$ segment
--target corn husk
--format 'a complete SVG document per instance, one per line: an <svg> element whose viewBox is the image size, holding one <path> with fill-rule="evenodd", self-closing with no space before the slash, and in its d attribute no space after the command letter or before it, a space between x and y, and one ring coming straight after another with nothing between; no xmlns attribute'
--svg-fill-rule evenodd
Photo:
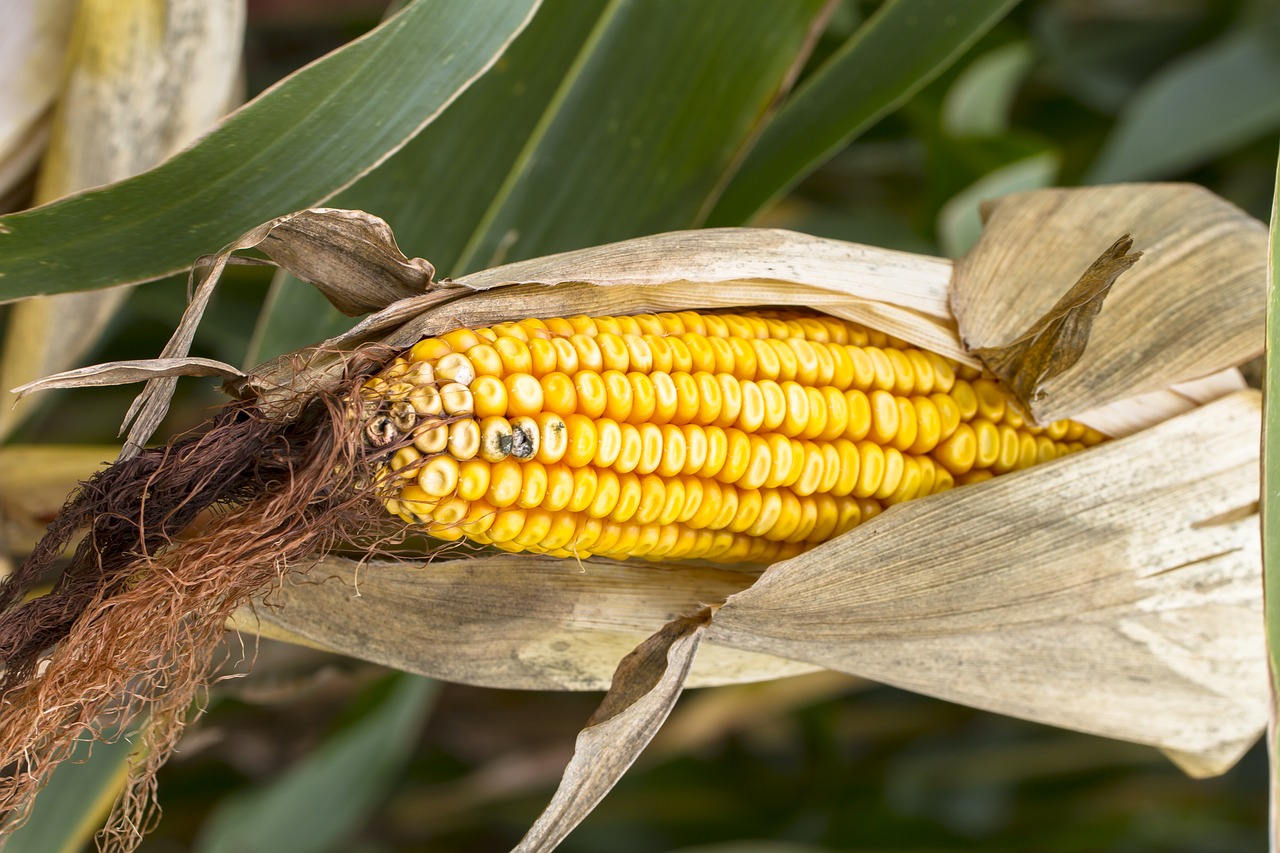
<svg viewBox="0 0 1280 853"><path fill-rule="evenodd" d="M592 806L647 743L685 684L719 684L772 678L823 666L1003 713L1159 747L1195 776L1224 772L1261 733L1267 714L1257 509L1260 403L1233 368L1260 345L1265 278L1260 224L1194 187L1132 186L1023 194L995 205L979 246L957 263L777 231L726 229L668 234L508 265L452 281L423 283L424 293L395 301L340 336L230 380L229 389L287 420L309 393L336 388L346 353L364 345L402 347L449 328L523 318L747 306L805 306L864 323L973 365L983 363L971 345L999 351L1020 338L1043 367L1021 402L1038 419L1082 415L1122 439L1021 472L897 506L830 543L766 569L477 555L395 566L330 558L236 618L236 625L451 680L504 687L609 690L600 714L586 727L554 803L520 849L550 849ZM312 236L308 275L322 279L326 265L349 269L356 234L377 229L358 214L309 211L269 223L209 262L214 270L238 247L286 242L302 218ZM1143 256L1072 307L1055 306L1125 233ZM133 433L140 444L163 415L164 387L153 384ZM1075 345L1044 349L1034 331L1047 317L1065 321ZM394 279L395 261L348 280L355 292ZM199 310L187 317L166 358L181 359ZM215 279L207 276L195 290L198 307Z"/></svg>

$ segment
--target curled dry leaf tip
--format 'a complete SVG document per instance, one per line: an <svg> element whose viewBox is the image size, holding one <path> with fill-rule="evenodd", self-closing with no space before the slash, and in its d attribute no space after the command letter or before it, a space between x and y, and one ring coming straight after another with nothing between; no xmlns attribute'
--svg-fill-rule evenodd
<svg viewBox="0 0 1280 853"><path fill-rule="evenodd" d="M50 771L105 713L138 722L149 750L107 832L111 847L131 849L150 819L153 779L208 681L226 622L442 678L503 687L611 690L586 729L556 797L521 849L549 849L587 814L652 737L685 685L743 682L825 667L1032 719L1152 744L1198 775L1224 771L1257 736L1265 720L1256 505L1259 403L1232 369L1260 343L1265 253L1257 223L1199 189L1157 185L1020 194L993 205L982 241L953 268L950 262L772 230L722 229L662 235L507 265L438 284L428 263L404 258L382 220L355 211L307 210L264 225L216 256L157 373L101 370L84 379L149 378L130 439L140 448L82 485L26 563L0 587L0 653L5 663L1 759L17 768L0 790L5 808L24 808ZM195 322L231 251L256 245L352 310L378 309L346 334L239 375L227 374L238 399L201 430L143 451L176 372L216 369L185 359ZM50 595L24 602L26 591L79 535L67 568ZM306 573L339 583L291 583Z"/></svg>

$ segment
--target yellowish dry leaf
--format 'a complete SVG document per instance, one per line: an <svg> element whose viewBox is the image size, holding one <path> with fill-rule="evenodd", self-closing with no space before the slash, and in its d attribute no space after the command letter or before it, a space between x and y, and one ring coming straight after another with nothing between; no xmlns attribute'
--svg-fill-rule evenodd
<svg viewBox="0 0 1280 853"><path fill-rule="evenodd" d="M1076 279L1120 234L1129 233L1144 259L1117 280L1091 332L1087 349L1073 367L1043 383L1043 395L1030 405L1036 421L1044 423L1222 371L1262 352L1267 235L1265 225L1201 187L1186 184L1122 184L1102 187L1042 190L1010 195L991 203L982 237L972 251L957 262L952 304L962 337L969 348L1004 347L1047 314Z"/></svg>
<svg viewBox="0 0 1280 853"><path fill-rule="evenodd" d="M1100 256L1046 314L1015 340L1003 346L978 348L973 352L1023 405L1023 409L1029 411L1031 402L1040 396L1043 383L1064 372L1077 362L1086 349L1093 323L1117 277L1130 268L1141 257L1141 253L1131 253L1132 239L1126 235L1118 240Z"/></svg>
<svg viewBox="0 0 1280 853"><path fill-rule="evenodd" d="M575 753L551 802L513 851L517 853L553 850L566 835L583 820L629 768L666 719L681 692L704 633L713 613L706 607L695 614L671 621L621 661L605 699L576 739Z"/></svg>
<svg viewBox="0 0 1280 853"><path fill-rule="evenodd" d="M214 123L233 103L244 25L244 0L155 0L151 2L118 3L107 0L82 0L76 12L65 73L51 74L49 80L62 80L49 147L42 162L35 201L43 204L65 195L135 175L178 151ZM11 388L79 364L130 292L126 287L106 290L30 299L13 306L0 363L0 388ZM0 407L0 439L29 411L29 404Z"/></svg>

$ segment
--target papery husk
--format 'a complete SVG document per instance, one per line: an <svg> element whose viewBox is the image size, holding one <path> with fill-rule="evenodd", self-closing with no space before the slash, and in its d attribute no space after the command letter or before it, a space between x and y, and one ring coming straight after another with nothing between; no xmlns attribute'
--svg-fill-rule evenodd
<svg viewBox="0 0 1280 853"><path fill-rule="evenodd" d="M325 557L310 573L311 579L286 584L270 596L269 606L244 607L237 614L233 626L242 631L310 645L448 681L508 689L555 690L607 690L619 660L667 622L747 588L758 578L759 570L704 564L671 565L597 559L578 561L531 555L481 555L462 552L423 563L375 560L364 563L336 556ZM704 646L690 673L688 686L709 686L756 681L815 671L819 666L721 646Z"/></svg>
<svg viewBox="0 0 1280 853"><path fill-rule="evenodd" d="M1098 256L1121 235L1129 233L1144 258L1117 280L1092 330L1082 358L1063 373L1043 381L1035 398L1025 401L1036 422L1044 423L1218 372L1226 366L1241 364L1263 352L1267 230L1260 222L1202 187L1186 184L1121 184L1093 188L1040 190L1010 195L990 203L985 210L986 224L978 244L956 264L953 304L961 336L969 349L1006 346L1044 315Z"/></svg>

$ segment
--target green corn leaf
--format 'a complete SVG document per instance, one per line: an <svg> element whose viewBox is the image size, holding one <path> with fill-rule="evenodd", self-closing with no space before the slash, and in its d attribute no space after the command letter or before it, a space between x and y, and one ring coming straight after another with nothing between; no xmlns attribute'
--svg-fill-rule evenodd
<svg viewBox="0 0 1280 853"><path fill-rule="evenodd" d="M1277 720L1280 716L1277 700L1280 695L1280 346L1276 345L1280 338L1280 164L1278 164L1275 193L1271 213L1269 250L1266 373L1262 475L1263 560L1265 614L1271 678L1271 724L1269 728L1271 808L1273 816L1280 811L1280 746L1277 742ZM1280 849L1280 826L1273 817L1271 850Z"/></svg>
<svg viewBox="0 0 1280 853"><path fill-rule="evenodd" d="M1280 129L1280 18L1268 26L1256 26L1236 31L1173 64L1146 84L1130 101L1084 180L1090 184L1167 178Z"/></svg>
<svg viewBox="0 0 1280 853"><path fill-rule="evenodd" d="M957 59L1015 5L1018 0L889 0L790 98L759 138L709 217L709 225L742 224L779 197L864 130L903 103Z"/></svg>
<svg viewBox="0 0 1280 853"><path fill-rule="evenodd" d="M430 259L442 273L455 275L503 261L693 225L805 57L829 4L822 0L778 4L768 0L643 0L549 0L502 60L428 129L389 161L334 200L334 205L375 211L392 225L403 250ZM284 278L274 289L250 361L295 349L350 325L305 286Z"/></svg>
<svg viewBox="0 0 1280 853"><path fill-rule="evenodd" d="M362 717L333 736L265 788L240 793L223 802L209 818L197 848L200 853L254 853L258 851L289 851L293 853L315 853L343 849L343 844L379 806L403 770L436 695L436 683L418 676L398 675L376 689L382 695Z"/></svg>
<svg viewBox="0 0 1280 853"><path fill-rule="evenodd" d="M208 253L272 217L318 203L370 170L419 131L498 57L537 5L537 0L418 0L372 32L293 75L227 119L219 128L187 151L135 178L44 207L0 218L0 302L36 294L85 290L152 279L188 268L196 257Z"/></svg>

